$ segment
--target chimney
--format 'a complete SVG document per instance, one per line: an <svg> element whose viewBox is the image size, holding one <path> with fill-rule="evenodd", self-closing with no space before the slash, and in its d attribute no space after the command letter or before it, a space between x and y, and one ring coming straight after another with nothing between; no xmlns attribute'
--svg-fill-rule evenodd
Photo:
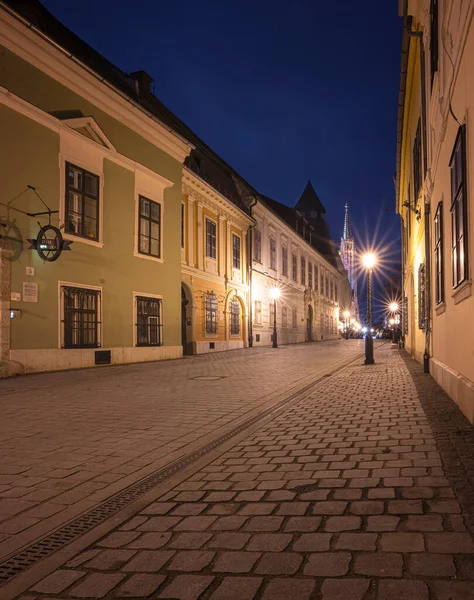
<svg viewBox="0 0 474 600"><path fill-rule="evenodd" d="M154 81L152 77L147 73L143 70L138 70L140 71L133 72L129 75L135 80L137 88L137 93L141 94L144 93L151 93L151 85Z"/></svg>

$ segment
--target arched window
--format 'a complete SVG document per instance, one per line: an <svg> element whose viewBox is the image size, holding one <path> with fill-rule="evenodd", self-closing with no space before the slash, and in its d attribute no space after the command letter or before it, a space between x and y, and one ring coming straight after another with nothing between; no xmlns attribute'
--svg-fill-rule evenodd
<svg viewBox="0 0 474 600"><path fill-rule="evenodd" d="M240 302L235 296L230 303L230 331L231 335L235 336L240 335L240 324L241 320L240 315Z"/></svg>

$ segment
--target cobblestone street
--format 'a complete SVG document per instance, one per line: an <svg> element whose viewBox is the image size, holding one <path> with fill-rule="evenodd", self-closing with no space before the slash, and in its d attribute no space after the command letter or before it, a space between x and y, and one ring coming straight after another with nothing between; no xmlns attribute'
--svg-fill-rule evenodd
<svg viewBox="0 0 474 600"><path fill-rule="evenodd" d="M421 367L387 343L376 343L376 365L362 366L362 343L342 341L272 349L247 350L164 363L36 376L0 383L2 422L0 509L2 600L28 600L94 598L125 598L239 600L474 600L474 485L473 428Z"/></svg>

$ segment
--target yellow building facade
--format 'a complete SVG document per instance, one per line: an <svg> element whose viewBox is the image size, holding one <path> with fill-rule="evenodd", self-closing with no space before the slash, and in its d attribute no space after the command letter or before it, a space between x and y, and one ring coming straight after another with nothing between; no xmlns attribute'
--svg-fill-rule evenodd
<svg viewBox="0 0 474 600"><path fill-rule="evenodd" d="M240 348L248 346L248 237L252 221L247 213L189 168L185 167L183 171L181 249L182 295L182 337L183 349L186 354L196 354Z"/></svg>

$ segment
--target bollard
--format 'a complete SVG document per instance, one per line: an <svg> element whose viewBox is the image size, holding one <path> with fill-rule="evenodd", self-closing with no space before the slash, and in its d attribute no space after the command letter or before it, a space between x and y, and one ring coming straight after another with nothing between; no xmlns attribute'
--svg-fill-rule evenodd
<svg viewBox="0 0 474 600"><path fill-rule="evenodd" d="M373 340L372 336L369 331L366 335L365 340L365 365L374 364L374 353Z"/></svg>

